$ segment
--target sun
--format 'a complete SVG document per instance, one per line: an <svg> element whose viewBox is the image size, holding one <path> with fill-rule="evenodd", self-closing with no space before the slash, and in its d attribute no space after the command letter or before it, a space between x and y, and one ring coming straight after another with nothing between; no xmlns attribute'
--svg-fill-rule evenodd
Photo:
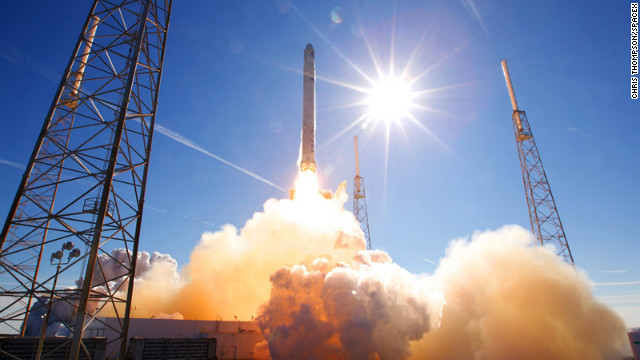
<svg viewBox="0 0 640 360"><path fill-rule="evenodd" d="M437 56L432 53L425 57L425 50L431 51L431 32L425 29L412 49L404 36L399 47L396 40L396 17L394 8L388 46L384 44L377 44L365 29L359 16L354 17L355 22L352 27L352 35L355 29L369 55L370 64L362 68L356 60L349 57L318 28L298 10L297 12L313 30L351 70L346 74L342 70L339 77L323 76L319 71L315 79L355 92L356 96L339 98L339 103L325 110L358 109L348 113L350 118L340 122L341 129L318 147L323 147L350 133L364 133L365 139L374 137L378 141L382 132L384 153L383 162L383 193L386 194L390 150L392 141L392 133L399 134L410 148L415 129L427 135L431 141L453 155L451 150L429 127L437 121L457 118L455 114L440 108L449 104L437 101L450 91L471 84L465 83L435 85L441 83L440 76L436 71L440 65L467 46L470 42L466 40L459 44L451 43L450 52L444 52ZM301 185L296 184L296 190L309 188L309 179L301 178ZM379 57L383 49L389 49L388 61ZM376 26L374 34L378 34L381 30ZM298 71L283 65L284 68L296 72ZM358 55L364 52L354 50Z"/></svg>
<svg viewBox="0 0 640 360"><path fill-rule="evenodd" d="M367 97L365 102L368 108L366 117L368 121L389 123L394 122L398 122L405 118L411 118L411 111L416 105L414 102L415 94L412 90L410 82L404 76L382 75L378 81L372 82L371 87L366 93Z"/></svg>

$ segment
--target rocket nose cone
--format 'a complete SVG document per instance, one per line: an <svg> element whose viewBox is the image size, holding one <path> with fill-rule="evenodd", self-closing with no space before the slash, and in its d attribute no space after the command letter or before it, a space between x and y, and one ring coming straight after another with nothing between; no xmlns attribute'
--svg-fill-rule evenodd
<svg viewBox="0 0 640 360"><path fill-rule="evenodd" d="M308 43L305 48L304 52L305 56L315 56L314 48L313 48L312 44Z"/></svg>

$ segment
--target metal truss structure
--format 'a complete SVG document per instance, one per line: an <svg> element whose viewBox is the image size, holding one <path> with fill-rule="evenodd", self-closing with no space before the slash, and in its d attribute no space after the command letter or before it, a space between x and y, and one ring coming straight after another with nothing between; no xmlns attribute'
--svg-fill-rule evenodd
<svg viewBox="0 0 640 360"><path fill-rule="evenodd" d="M356 218L359 223L364 234L368 250L371 250L371 244L369 226L365 192L364 180L359 174L359 166L358 149L357 136L354 136L356 171L356 175L354 179L354 190L353 211Z"/></svg>
<svg viewBox="0 0 640 360"><path fill-rule="evenodd" d="M558 256L573 266L574 262L554 200L528 120L524 111L519 110L507 66L505 61L501 61L513 108L512 119L527 201L532 232L541 246L551 244L556 247Z"/></svg>
<svg viewBox="0 0 640 360"><path fill-rule="evenodd" d="M115 350L108 357L124 358L129 320L150 152L172 0L94 0L48 113L0 236L0 332L36 337L41 326L52 326L69 336L64 346L70 346L69 358L91 358L82 340L88 330L107 326L121 336L106 346ZM48 263L49 256L71 240L81 252L60 269L58 289L54 288L59 274ZM49 319L40 314L51 296L52 314ZM105 316L117 319L115 328L104 321Z"/></svg>
<svg viewBox="0 0 640 360"><path fill-rule="evenodd" d="M570 264L575 264L563 229L563 228L547 178L526 115L524 111L516 110L512 116L516 140L529 212L532 231L541 246L552 244L556 247L558 255Z"/></svg>

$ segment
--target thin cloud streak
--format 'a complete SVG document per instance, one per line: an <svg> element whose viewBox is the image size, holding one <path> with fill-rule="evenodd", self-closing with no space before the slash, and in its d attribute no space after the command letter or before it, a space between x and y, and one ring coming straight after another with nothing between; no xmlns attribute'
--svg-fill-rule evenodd
<svg viewBox="0 0 640 360"><path fill-rule="evenodd" d="M25 170L26 166L23 164L18 163L7 160L0 158L0 164L7 165L21 170Z"/></svg>
<svg viewBox="0 0 640 360"><path fill-rule="evenodd" d="M59 81L59 77L53 72L29 56L24 54L21 50L5 42L0 42L0 57L13 63L23 67L53 82ZM160 125L156 124L155 128L159 133L217 160L266 184L284 192L288 192L284 188L254 173L218 156L204 149L187 138L171 130ZM6 160L0 158L0 164L6 165L23 170L27 167L25 165Z"/></svg>
<svg viewBox="0 0 640 360"><path fill-rule="evenodd" d="M156 123L155 128L157 132L171 139L202 153L223 163L247 175L268 185L284 192L287 192L287 190L271 181L260 176L227 160L219 156L208 151L182 135Z"/></svg>
<svg viewBox="0 0 640 360"><path fill-rule="evenodd" d="M425 261L437 266L439 264L437 263L433 260L429 259L425 257L421 258Z"/></svg>
<svg viewBox="0 0 640 360"><path fill-rule="evenodd" d="M595 286L625 286L640 285L640 281L628 281L626 282L611 282L595 283Z"/></svg>
<svg viewBox="0 0 640 360"><path fill-rule="evenodd" d="M474 1L475 0L461 0L462 3L465 9L480 25L486 34L488 34L488 31L484 22Z"/></svg>
<svg viewBox="0 0 640 360"><path fill-rule="evenodd" d="M602 270L597 272L603 273L616 274L629 272L627 271L629 270L626 269L622 270Z"/></svg>
<svg viewBox="0 0 640 360"><path fill-rule="evenodd" d="M640 294L621 294L617 295L605 295L597 296L600 300L606 303L611 304L640 304Z"/></svg>
<svg viewBox="0 0 640 360"><path fill-rule="evenodd" d="M8 43L0 40L0 57L41 76L46 79L56 83L60 81L60 75L23 52L23 51Z"/></svg>
<svg viewBox="0 0 640 360"><path fill-rule="evenodd" d="M144 207L146 209L160 213L168 215L171 215L178 218L186 220L189 220L202 223L211 226L219 226L215 224L205 220L199 219L199 218L172 211L167 210L154 207L145 204Z"/></svg>

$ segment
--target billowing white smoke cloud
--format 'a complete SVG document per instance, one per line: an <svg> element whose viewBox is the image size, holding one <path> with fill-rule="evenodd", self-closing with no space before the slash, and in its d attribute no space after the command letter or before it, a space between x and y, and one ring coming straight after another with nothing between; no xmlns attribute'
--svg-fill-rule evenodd
<svg viewBox="0 0 640 360"><path fill-rule="evenodd" d="M386 253L379 251L360 251L350 263L332 264L324 259L317 259L308 267L304 265L282 268L271 276L273 287L271 297L258 318L258 323L269 345L270 353L274 359L373 359L377 357L384 359L403 359L410 355L409 342L420 338L431 329L437 326L443 302L439 292L429 291L427 283L393 263Z"/></svg>
<svg viewBox="0 0 640 360"><path fill-rule="evenodd" d="M589 281L584 274L563 262L548 249L530 246L531 235L521 227L511 226L475 234L469 239L454 241L433 276L411 274L397 265L383 251L366 251L360 227L352 214L342 209L343 201L319 198L312 201L267 200L263 212L257 213L239 230L228 224L216 233L205 233L178 278L173 259L139 261L149 266L136 279L133 317L171 316L192 319L247 319L254 315L268 343L260 347L264 356L276 359L493 359L616 359L626 344L624 324L614 313L594 299Z"/></svg>
<svg viewBox="0 0 640 360"><path fill-rule="evenodd" d="M310 263L319 256L333 263L350 260L357 251L366 248L361 230L353 215L342 208L342 204L320 198L310 204L302 205L298 201L269 199L264 205L264 211L255 214L239 231L231 225L225 225L219 232L203 234L200 243L192 252L189 263L181 274L185 284L172 296L169 307L163 312L179 312L189 319L232 319L236 316L242 319L249 319L257 314L260 305L269 299L271 285L269 281L270 275L283 266Z"/></svg>
<svg viewBox="0 0 640 360"><path fill-rule="evenodd" d="M177 262L169 255L155 252L151 254L145 251L140 251L136 265L136 286L134 290L136 303L145 304L139 314L135 306L133 315L149 317L154 316L161 318L182 318L181 314L163 314L160 309L165 305L163 301L167 296L158 296L158 294L170 294L175 292L180 285L177 269ZM109 254L100 254L94 270L93 285L104 284L93 289L107 293L107 285L113 292L117 289L127 291L128 280L124 277L125 267L129 266L130 254L124 249L115 249ZM62 301L53 301L49 320L47 322L47 336L66 336L70 334L69 325L73 323L73 306L69 303ZM29 336L38 336L43 322L42 318L46 313L49 297L38 297L32 306L25 333ZM99 302L90 302L88 305L90 313L103 304ZM111 307L106 307L101 314L105 316L113 315ZM76 286L82 287L82 280L76 282Z"/></svg>
<svg viewBox="0 0 640 360"><path fill-rule="evenodd" d="M269 199L264 205L264 211L257 213L239 230L231 225L225 225L219 232L203 234L199 244L192 251L189 263L178 274L177 263L169 255L140 252L137 266L133 302L133 317L167 317L205 320L234 319L249 319L257 315L261 304L269 299L271 285L269 281L270 275L282 266L300 264L322 257L335 263L351 260L357 251L365 248L362 232L352 213L343 210L344 194L338 194L338 200L327 200L319 196L316 200L303 204L297 201ZM123 265L128 263L128 255L124 249L118 249L108 255L102 254L94 274L94 284L108 283L111 290L118 289L126 290Z"/></svg>
<svg viewBox="0 0 640 360"><path fill-rule="evenodd" d="M131 253L124 249L113 249L110 254L102 254L98 255L98 259L94 270L93 283L94 285L108 282L111 289L126 287L126 284L122 285L126 280L123 276L127 273L126 268L130 267L129 260ZM163 273L171 276L163 280L172 283L178 281L177 268L178 264L170 255L154 252L151 254L145 251L139 251L136 266L136 280L142 280L159 272Z"/></svg>
<svg viewBox="0 0 640 360"><path fill-rule="evenodd" d="M151 254L143 251L139 253L139 257L136 266L136 276L134 286L134 298L132 312L132 317L154 317L159 318L182 319L182 315L178 313L162 311L167 307L168 294L173 294L181 285L180 277L177 270L178 266L177 262L169 255L155 252Z"/></svg>
<svg viewBox="0 0 640 360"><path fill-rule="evenodd" d="M47 323L46 336L68 336L71 332L66 324L72 324L73 308L67 302L55 301L52 304L51 311ZM41 331L48 305L49 297L41 296L43 297L36 297L31 309L25 330L25 336L39 336Z"/></svg>
<svg viewBox="0 0 640 360"><path fill-rule="evenodd" d="M413 345L414 355L411 359L476 359L480 360L535 359L621 359L621 352L628 352L628 345L624 337L626 331L622 320L592 296L592 288L585 274L555 256L552 249L530 246L531 234L518 226L506 226L498 230L475 233L471 238L453 241L433 278L436 287L442 291L446 300L440 328Z"/></svg>

